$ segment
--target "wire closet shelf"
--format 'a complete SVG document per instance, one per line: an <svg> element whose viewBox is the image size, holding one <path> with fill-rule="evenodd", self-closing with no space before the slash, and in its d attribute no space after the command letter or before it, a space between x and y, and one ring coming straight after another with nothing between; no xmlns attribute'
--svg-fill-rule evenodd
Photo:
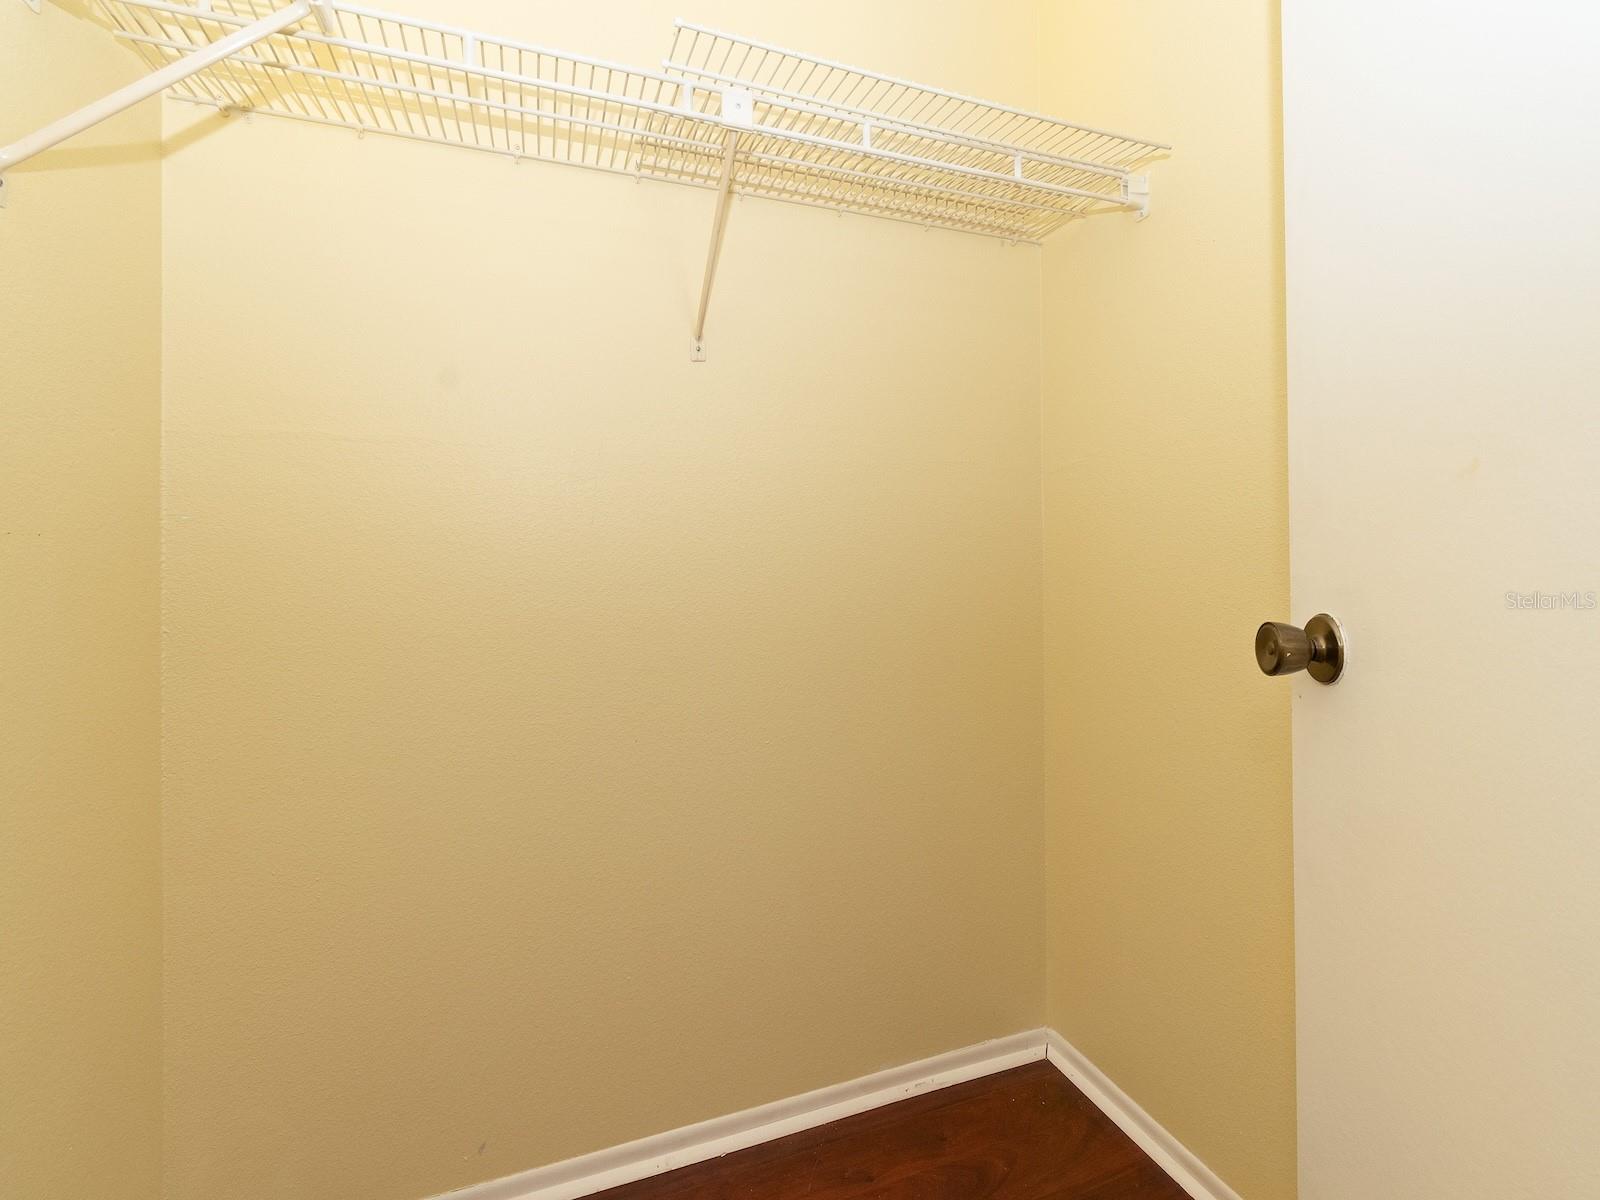
<svg viewBox="0 0 1600 1200"><path fill-rule="evenodd" d="M320 0L307 6L308 18L271 33L170 85L176 98L231 111L254 112L551 162L558 162L1022 241L1035 242L1067 221L1097 212L1141 210L1146 196L1136 168L1168 147L930 88L679 21L661 70L647 70L370 9ZM265 0L95 0L116 35L135 47L153 69L166 68L283 10Z"/></svg>

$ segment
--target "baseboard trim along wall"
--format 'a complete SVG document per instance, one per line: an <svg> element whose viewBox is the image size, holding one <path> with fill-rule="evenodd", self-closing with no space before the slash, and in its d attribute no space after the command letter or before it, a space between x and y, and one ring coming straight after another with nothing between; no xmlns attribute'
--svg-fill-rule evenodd
<svg viewBox="0 0 1600 1200"><path fill-rule="evenodd" d="M1241 1200L1237 1193L1126 1094L1084 1055L1053 1030L1045 1030L1047 1056L1052 1064L1195 1200Z"/></svg>
<svg viewBox="0 0 1600 1200"><path fill-rule="evenodd" d="M720 1156L918 1095L1046 1058L1196 1200L1240 1200L1239 1196L1055 1031L1041 1028L978 1044L838 1084L448 1193L434 1200L578 1200L604 1190Z"/></svg>

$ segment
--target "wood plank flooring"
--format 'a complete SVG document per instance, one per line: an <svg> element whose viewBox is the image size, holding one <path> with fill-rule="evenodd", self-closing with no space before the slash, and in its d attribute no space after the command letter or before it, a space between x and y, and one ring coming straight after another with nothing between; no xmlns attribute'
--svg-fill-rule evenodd
<svg viewBox="0 0 1600 1200"><path fill-rule="evenodd" d="M1038 1062L917 1097L715 1159L600 1193L594 1200L991 1200L1187 1200L1187 1195L1049 1063Z"/></svg>

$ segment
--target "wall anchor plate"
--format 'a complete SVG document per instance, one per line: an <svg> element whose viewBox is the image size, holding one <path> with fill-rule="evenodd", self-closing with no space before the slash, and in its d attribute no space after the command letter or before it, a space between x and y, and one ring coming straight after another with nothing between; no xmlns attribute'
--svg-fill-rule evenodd
<svg viewBox="0 0 1600 1200"><path fill-rule="evenodd" d="M1135 210L1135 220L1144 221L1150 214L1150 191L1149 176L1145 174L1131 174L1126 178L1126 198L1128 205Z"/></svg>

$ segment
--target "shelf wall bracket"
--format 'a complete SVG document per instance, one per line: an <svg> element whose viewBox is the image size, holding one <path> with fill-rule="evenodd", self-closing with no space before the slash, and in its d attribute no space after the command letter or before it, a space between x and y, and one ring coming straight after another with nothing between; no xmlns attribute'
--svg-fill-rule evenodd
<svg viewBox="0 0 1600 1200"><path fill-rule="evenodd" d="M738 128L729 128L725 134L721 173L717 189L717 200L698 310L694 328L691 361L701 362L706 360L704 337L711 294L717 270L733 193L740 134ZM753 99L748 90L723 89L721 100L723 119L739 127L754 128Z"/></svg>
<svg viewBox="0 0 1600 1200"><path fill-rule="evenodd" d="M260 41L293 26L312 14L312 0L296 0L292 4L245 26L142 78L0 149L0 175L60 143L110 118L177 83L210 67Z"/></svg>
<svg viewBox="0 0 1600 1200"><path fill-rule="evenodd" d="M1126 177L1125 189L1126 201L1130 209L1134 211L1136 220L1143 221L1150 215L1150 191L1149 176L1145 174L1131 174Z"/></svg>

